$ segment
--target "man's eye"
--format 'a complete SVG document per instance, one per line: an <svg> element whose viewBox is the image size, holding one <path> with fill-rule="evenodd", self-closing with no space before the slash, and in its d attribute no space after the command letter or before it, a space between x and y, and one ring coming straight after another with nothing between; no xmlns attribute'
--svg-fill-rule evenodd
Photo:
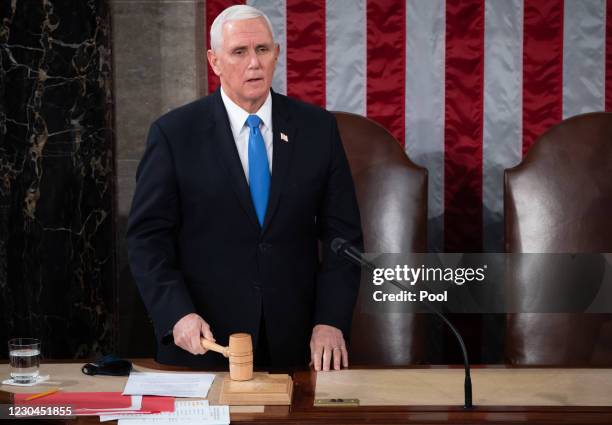
<svg viewBox="0 0 612 425"><path fill-rule="evenodd" d="M267 47L263 46L257 49L259 53L264 53L270 50Z"/></svg>
<svg viewBox="0 0 612 425"><path fill-rule="evenodd" d="M239 50L235 50L234 53L236 55L244 55L245 51L246 50L240 49Z"/></svg>

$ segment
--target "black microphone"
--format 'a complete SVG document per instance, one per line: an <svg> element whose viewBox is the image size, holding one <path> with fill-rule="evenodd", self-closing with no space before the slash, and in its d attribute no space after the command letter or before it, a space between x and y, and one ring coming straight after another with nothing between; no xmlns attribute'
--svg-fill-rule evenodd
<svg viewBox="0 0 612 425"><path fill-rule="evenodd" d="M366 261L363 257L361 252L355 248L352 244L344 239L340 238L334 238L331 243L331 248L334 253L340 256L343 256L353 262L359 265L366 266L373 266Z"/></svg>
<svg viewBox="0 0 612 425"><path fill-rule="evenodd" d="M464 390L464 408L469 409L473 408L472 399L472 385L471 381L470 368L466 346L460 334L451 322L440 312L427 301L418 301L422 304L430 311L440 318L451 330L456 337L460 345L462 351L465 371ZM331 249L335 254L348 260L371 271L377 268L373 263L369 262L364 258L362 253L349 242L342 238L334 238L331 243ZM410 289L395 280L390 280L384 279L388 282L392 284L401 290L410 291Z"/></svg>

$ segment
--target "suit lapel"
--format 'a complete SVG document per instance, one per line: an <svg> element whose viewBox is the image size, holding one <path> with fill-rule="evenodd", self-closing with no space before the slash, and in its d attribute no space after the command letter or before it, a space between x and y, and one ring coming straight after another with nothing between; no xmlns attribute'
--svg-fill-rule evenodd
<svg viewBox="0 0 612 425"><path fill-rule="evenodd" d="M272 92L273 160L270 193L266 214L264 220L263 231L265 232L271 221L278 206L281 192L286 181L295 139L296 129L292 122L283 97Z"/></svg>
<svg viewBox="0 0 612 425"><path fill-rule="evenodd" d="M260 230L260 227L251 198L250 192L234 139L232 134L228 116L221 97L220 90L218 89L214 92L213 106L214 138L219 156L226 166L229 172L230 184L244 210L252 223Z"/></svg>

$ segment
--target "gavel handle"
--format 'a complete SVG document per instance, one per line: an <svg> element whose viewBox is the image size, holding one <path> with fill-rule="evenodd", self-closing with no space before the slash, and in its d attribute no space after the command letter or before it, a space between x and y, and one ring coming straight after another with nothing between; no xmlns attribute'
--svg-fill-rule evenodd
<svg viewBox="0 0 612 425"><path fill-rule="evenodd" d="M206 349L211 350L217 352L221 354L228 359L229 355L229 347L224 347L220 345L208 340L204 338L201 338L201 345Z"/></svg>

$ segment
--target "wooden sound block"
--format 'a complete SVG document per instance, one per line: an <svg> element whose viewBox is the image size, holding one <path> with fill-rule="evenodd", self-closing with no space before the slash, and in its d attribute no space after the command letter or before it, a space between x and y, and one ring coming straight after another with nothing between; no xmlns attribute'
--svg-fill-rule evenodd
<svg viewBox="0 0 612 425"><path fill-rule="evenodd" d="M223 381L219 399L219 403L223 405L291 405L293 385L292 379L286 374L253 373L253 380L245 381L234 381L227 377Z"/></svg>

